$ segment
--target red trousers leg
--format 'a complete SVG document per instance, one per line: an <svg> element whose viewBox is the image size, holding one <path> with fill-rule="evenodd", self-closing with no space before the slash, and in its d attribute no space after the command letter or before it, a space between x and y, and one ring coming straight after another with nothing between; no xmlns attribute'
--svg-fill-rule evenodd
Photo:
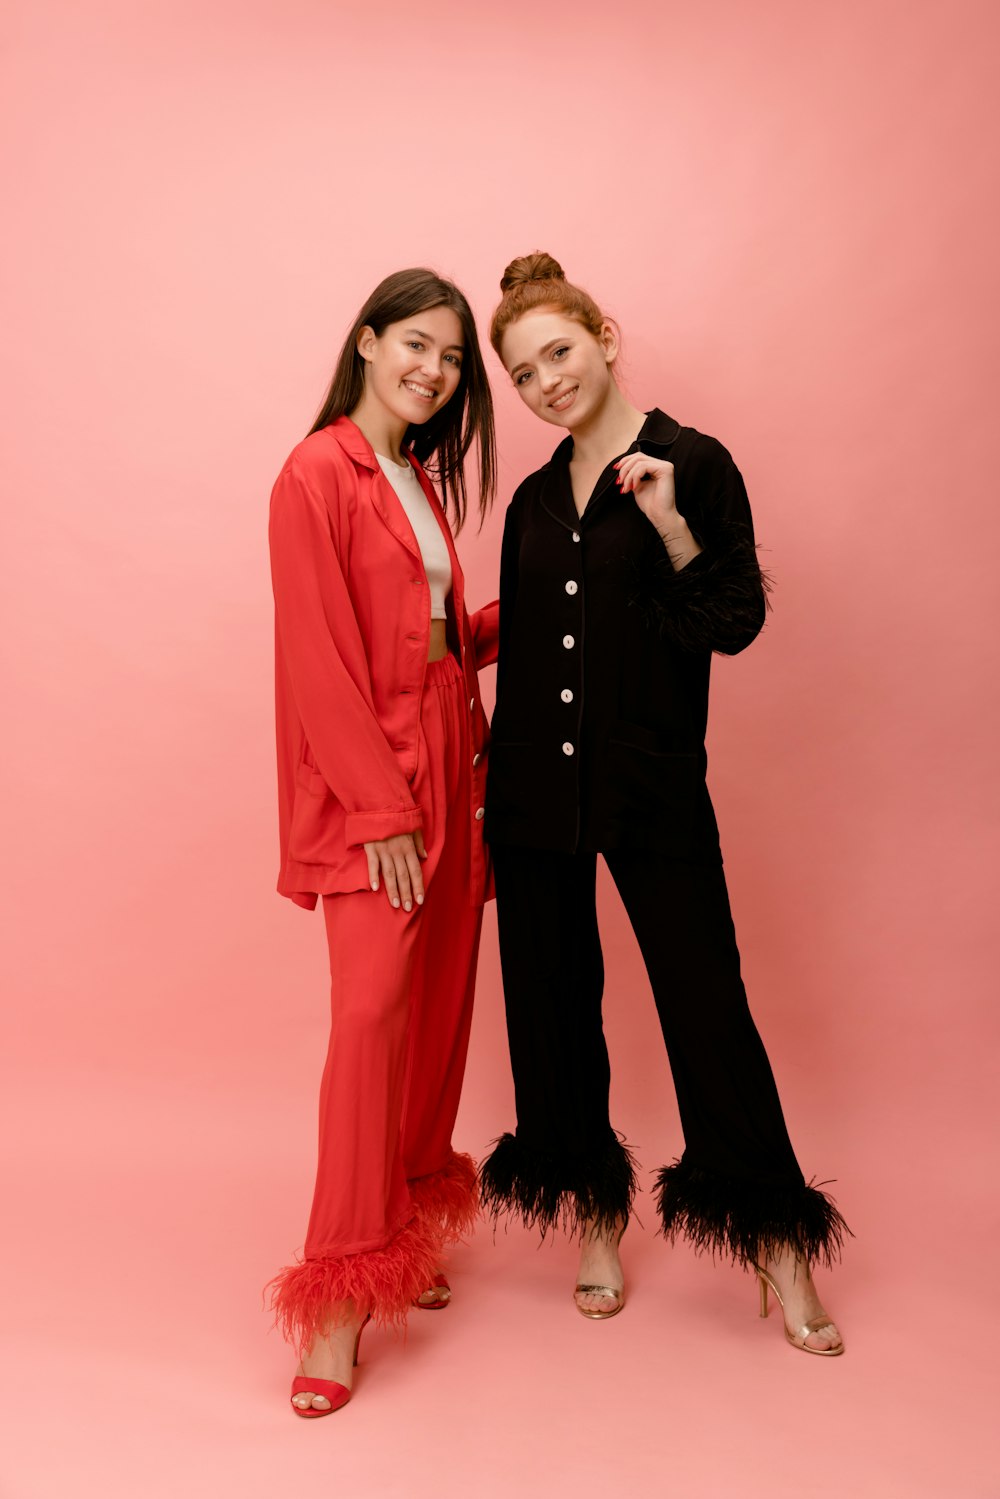
<svg viewBox="0 0 1000 1499"><path fill-rule="evenodd" d="M441 787L433 802L444 810L445 826L438 867L422 915L422 941L417 951L402 1140L404 1166L415 1210L445 1242L453 1242L472 1230L478 1214L478 1187L475 1161L468 1155L454 1152L451 1141L467 1059L482 911L469 900L471 757L466 699L456 665L432 702L424 702L428 729L436 718L446 750L439 764Z"/></svg>
<svg viewBox="0 0 1000 1499"><path fill-rule="evenodd" d="M468 1052L482 911L469 903L464 864L454 859L444 879L439 868L433 908L425 910L427 939L417 955L422 971L414 988L416 1003L411 1025L409 1065L402 1126L402 1155L412 1201L417 1212L439 1233L443 1242L455 1242L472 1230L478 1215L477 1166L471 1156L454 1152L451 1142Z"/></svg>
<svg viewBox="0 0 1000 1499"><path fill-rule="evenodd" d="M413 793L424 814L425 903L409 913L391 907L383 889L323 897L331 966L331 1039L321 1087L317 1181L302 1263L288 1267L272 1282L274 1309L287 1336L306 1348L317 1332L331 1325L347 1301L369 1308L379 1323L403 1322L412 1301L431 1284L443 1243L470 1227L476 1212L475 1170L471 1158L456 1155L450 1144L467 1052L481 911L470 903L469 738L464 684L453 658L429 666L421 716L421 755Z"/></svg>

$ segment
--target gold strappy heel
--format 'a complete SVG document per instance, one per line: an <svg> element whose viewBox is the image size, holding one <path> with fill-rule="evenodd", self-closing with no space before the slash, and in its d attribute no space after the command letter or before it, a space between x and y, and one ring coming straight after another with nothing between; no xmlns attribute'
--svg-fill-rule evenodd
<svg viewBox="0 0 1000 1499"><path fill-rule="evenodd" d="M592 1320L605 1320L618 1314L625 1306L625 1295L623 1287L618 1288L605 1285L578 1283L573 1292L574 1305L580 1314ZM604 1311L584 1310L576 1299L580 1294L599 1295L613 1300L617 1303L612 1309ZM619 1230L615 1239L615 1248L620 1247L627 1223L627 1218ZM591 1228L591 1237L594 1237L594 1232Z"/></svg>
<svg viewBox="0 0 1000 1499"><path fill-rule="evenodd" d="M616 1315L623 1309L625 1302L624 1289L606 1286L580 1283L576 1285L573 1293L575 1306L581 1315L593 1320L605 1320ZM618 1303L611 1309L602 1311L583 1309L575 1298L581 1294L601 1295L614 1300Z"/></svg>
<svg viewBox="0 0 1000 1499"><path fill-rule="evenodd" d="M783 1322L786 1339L792 1346L808 1353L820 1356L838 1356L844 1353L843 1339L836 1346L825 1349L811 1347L805 1340L810 1335L820 1333L829 1328L839 1336L839 1331L827 1314L811 1319L803 1324L796 1334ZM760 1315L762 1319L768 1317L768 1289L772 1292L783 1311L784 1304L775 1282L759 1265L753 1264L757 1274L760 1293Z"/></svg>

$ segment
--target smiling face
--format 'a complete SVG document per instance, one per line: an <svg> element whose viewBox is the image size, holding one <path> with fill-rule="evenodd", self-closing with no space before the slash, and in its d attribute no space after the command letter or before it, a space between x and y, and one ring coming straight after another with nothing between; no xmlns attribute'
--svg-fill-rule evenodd
<svg viewBox="0 0 1000 1499"><path fill-rule="evenodd" d="M570 431L580 428L597 415L615 384L610 370L619 348L611 326L605 323L598 338L578 321L551 307L541 307L526 313L508 326L503 335L501 350L503 361L522 400L539 418Z"/></svg>
<svg viewBox="0 0 1000 1499"><path fill-rule="evenodd" d="M377 399L391 416L407 425L424 423L447 403L458 387L461 377L464 340L460 318L451 308L440 306L420 311L404 321L388 324L379 337L370 327L361 328L357 341L358 351L366 362L366 394Z"/></svg>

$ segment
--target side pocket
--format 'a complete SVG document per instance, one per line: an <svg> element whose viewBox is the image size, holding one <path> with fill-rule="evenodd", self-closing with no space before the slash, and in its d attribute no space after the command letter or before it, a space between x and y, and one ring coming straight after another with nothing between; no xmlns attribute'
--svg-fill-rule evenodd
<svg viewBox="0 0 1000 1499"><path fill-rule="evenodd" d="M296 771L296 789L289 832L289 856L298 863L340 867L347 857L344 810L319 772L303 762Z"/></svg>
<svg viewBox="0 0 1000 1499"><path fill-rule="evenodd" d="M331 795L329 788L321 774L304 762L299 765L296 775L296 782L298 787L313 796L320 797Z"/></svg>
<svg viewBox="0 0 1000 1499"><path fill-rule="evenodd" d="M705 761L701 752L679 751L669 737L633 724L615 723L606 747L606 797L610 821L638 846L660 846L672 857L700 862L719 858L717 828L705 779Z"/></svg>

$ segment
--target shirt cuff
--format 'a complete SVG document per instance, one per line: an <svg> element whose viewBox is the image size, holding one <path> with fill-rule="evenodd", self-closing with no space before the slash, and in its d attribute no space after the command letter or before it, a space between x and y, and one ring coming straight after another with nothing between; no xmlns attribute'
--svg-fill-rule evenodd
<svg viewBox="0 0 1000 1499"><path fill-rule="evenodd" d="M370 811L348 812L345 819L346 842L349 847L359 846L365 843L384 840L399 835L412 833L422 826L422 812L418 805L407 808Z"/></svg>

